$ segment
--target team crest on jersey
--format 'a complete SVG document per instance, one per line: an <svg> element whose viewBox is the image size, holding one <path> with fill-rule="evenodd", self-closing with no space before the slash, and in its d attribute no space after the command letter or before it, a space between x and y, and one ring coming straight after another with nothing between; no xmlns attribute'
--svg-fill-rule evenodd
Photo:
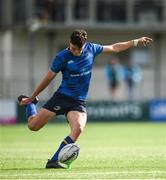
<svg viewBox="0 0 166 180"><path fill-rule="evenodd" d="M68 64L75 63L73 62L75 61L72 60L68 61Z"/></svg>

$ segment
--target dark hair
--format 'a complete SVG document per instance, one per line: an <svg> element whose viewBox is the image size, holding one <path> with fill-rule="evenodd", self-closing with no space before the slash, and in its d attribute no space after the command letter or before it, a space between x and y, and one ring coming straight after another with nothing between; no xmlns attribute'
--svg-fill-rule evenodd
<svg viewBox="0 0 166 180"><path fill-rule="evenodd" d="M79 46L77 47L81 48L82 48L82 47L85 43L87 39L87 32L85 30L81 29L77 29L71 34L70 41L73 45Z"/></svg>

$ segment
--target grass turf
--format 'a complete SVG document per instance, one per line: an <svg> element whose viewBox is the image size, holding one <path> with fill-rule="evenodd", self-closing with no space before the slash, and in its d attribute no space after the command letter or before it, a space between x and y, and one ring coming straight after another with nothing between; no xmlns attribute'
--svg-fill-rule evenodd
<svg viewBox="0 0 166 180"><path fill-rule="evenodd" d="M45 169L45 164L48 158L52 156L61 141L69 132L68 124L51 124L46 126L38 132L29 131L25 125L5 126L0 126L0 179L166 179L166 124L140 123L89 123L80 138L78 142L81 148L80 155L77 160L73 162L71 170L57 169Z"/></svg>

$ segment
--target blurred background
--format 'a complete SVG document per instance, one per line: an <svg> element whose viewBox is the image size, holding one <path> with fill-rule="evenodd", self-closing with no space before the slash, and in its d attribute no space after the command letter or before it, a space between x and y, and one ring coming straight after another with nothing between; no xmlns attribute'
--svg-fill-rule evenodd
<svg viewBox="0 0 166 180"><path fill-rule="evenodd" d="M75 28L84 28L88 33L88 41L104 45L112 44L116 42L129 40L138 38L142 36L148 36L154 39L153 44L147 47L136 47L122 53L116 54L103 54L98 56L95 61L90 89L88 97L88 113L90 119L114 121L115 120L141 120L166 121L166 86L165 82L166 76L166 59L166 0L0 0L0 124L20 122L24 122L25 118L24 113L17 104L17 97L21 94L30 95L36 86L48 70L54 56L59 51L68 46L70 34ZM43 102L50 98L59 85L61 78L60 72L59 74L46 90L39 96ZM111 61L116 58L113 65Z"/></svg>

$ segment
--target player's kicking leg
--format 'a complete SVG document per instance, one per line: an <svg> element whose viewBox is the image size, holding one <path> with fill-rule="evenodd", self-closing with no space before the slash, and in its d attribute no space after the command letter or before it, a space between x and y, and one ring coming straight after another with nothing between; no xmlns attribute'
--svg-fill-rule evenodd
<svg viewBox="0 0 166 180"><path fill-rule="evenodd" d="M27 105L26 106L26 114L28 121L28 128L33 131L37 131L41 129L49 120L49 119L55 115L55 113L43 108L40 109L39 112L37 112L36 105L38 101L38 100L36 97L35 100L31 103ZM22 95L18 97L19 104L21 102L23 98L26 98L26 96Z"/></svg>
<svg viewBox="0 0 166 180"><path fill-rule="evenodd" d="M41 129L49 120L51 118L56 115L55 114L55 113L48 110L44 108L41 108L38 113L36 109L36 105L38 101L37 97L33 102L27 105L26 106L26 115L28 119L28 128L33 131L37 131ZM64 167L60 165L58 161L54 161L51 163L53 163L52 167L55 168L64 168ZM18 97L19 104L21 102L23 98L27 98L27 96L22 95Z"/></svg>

